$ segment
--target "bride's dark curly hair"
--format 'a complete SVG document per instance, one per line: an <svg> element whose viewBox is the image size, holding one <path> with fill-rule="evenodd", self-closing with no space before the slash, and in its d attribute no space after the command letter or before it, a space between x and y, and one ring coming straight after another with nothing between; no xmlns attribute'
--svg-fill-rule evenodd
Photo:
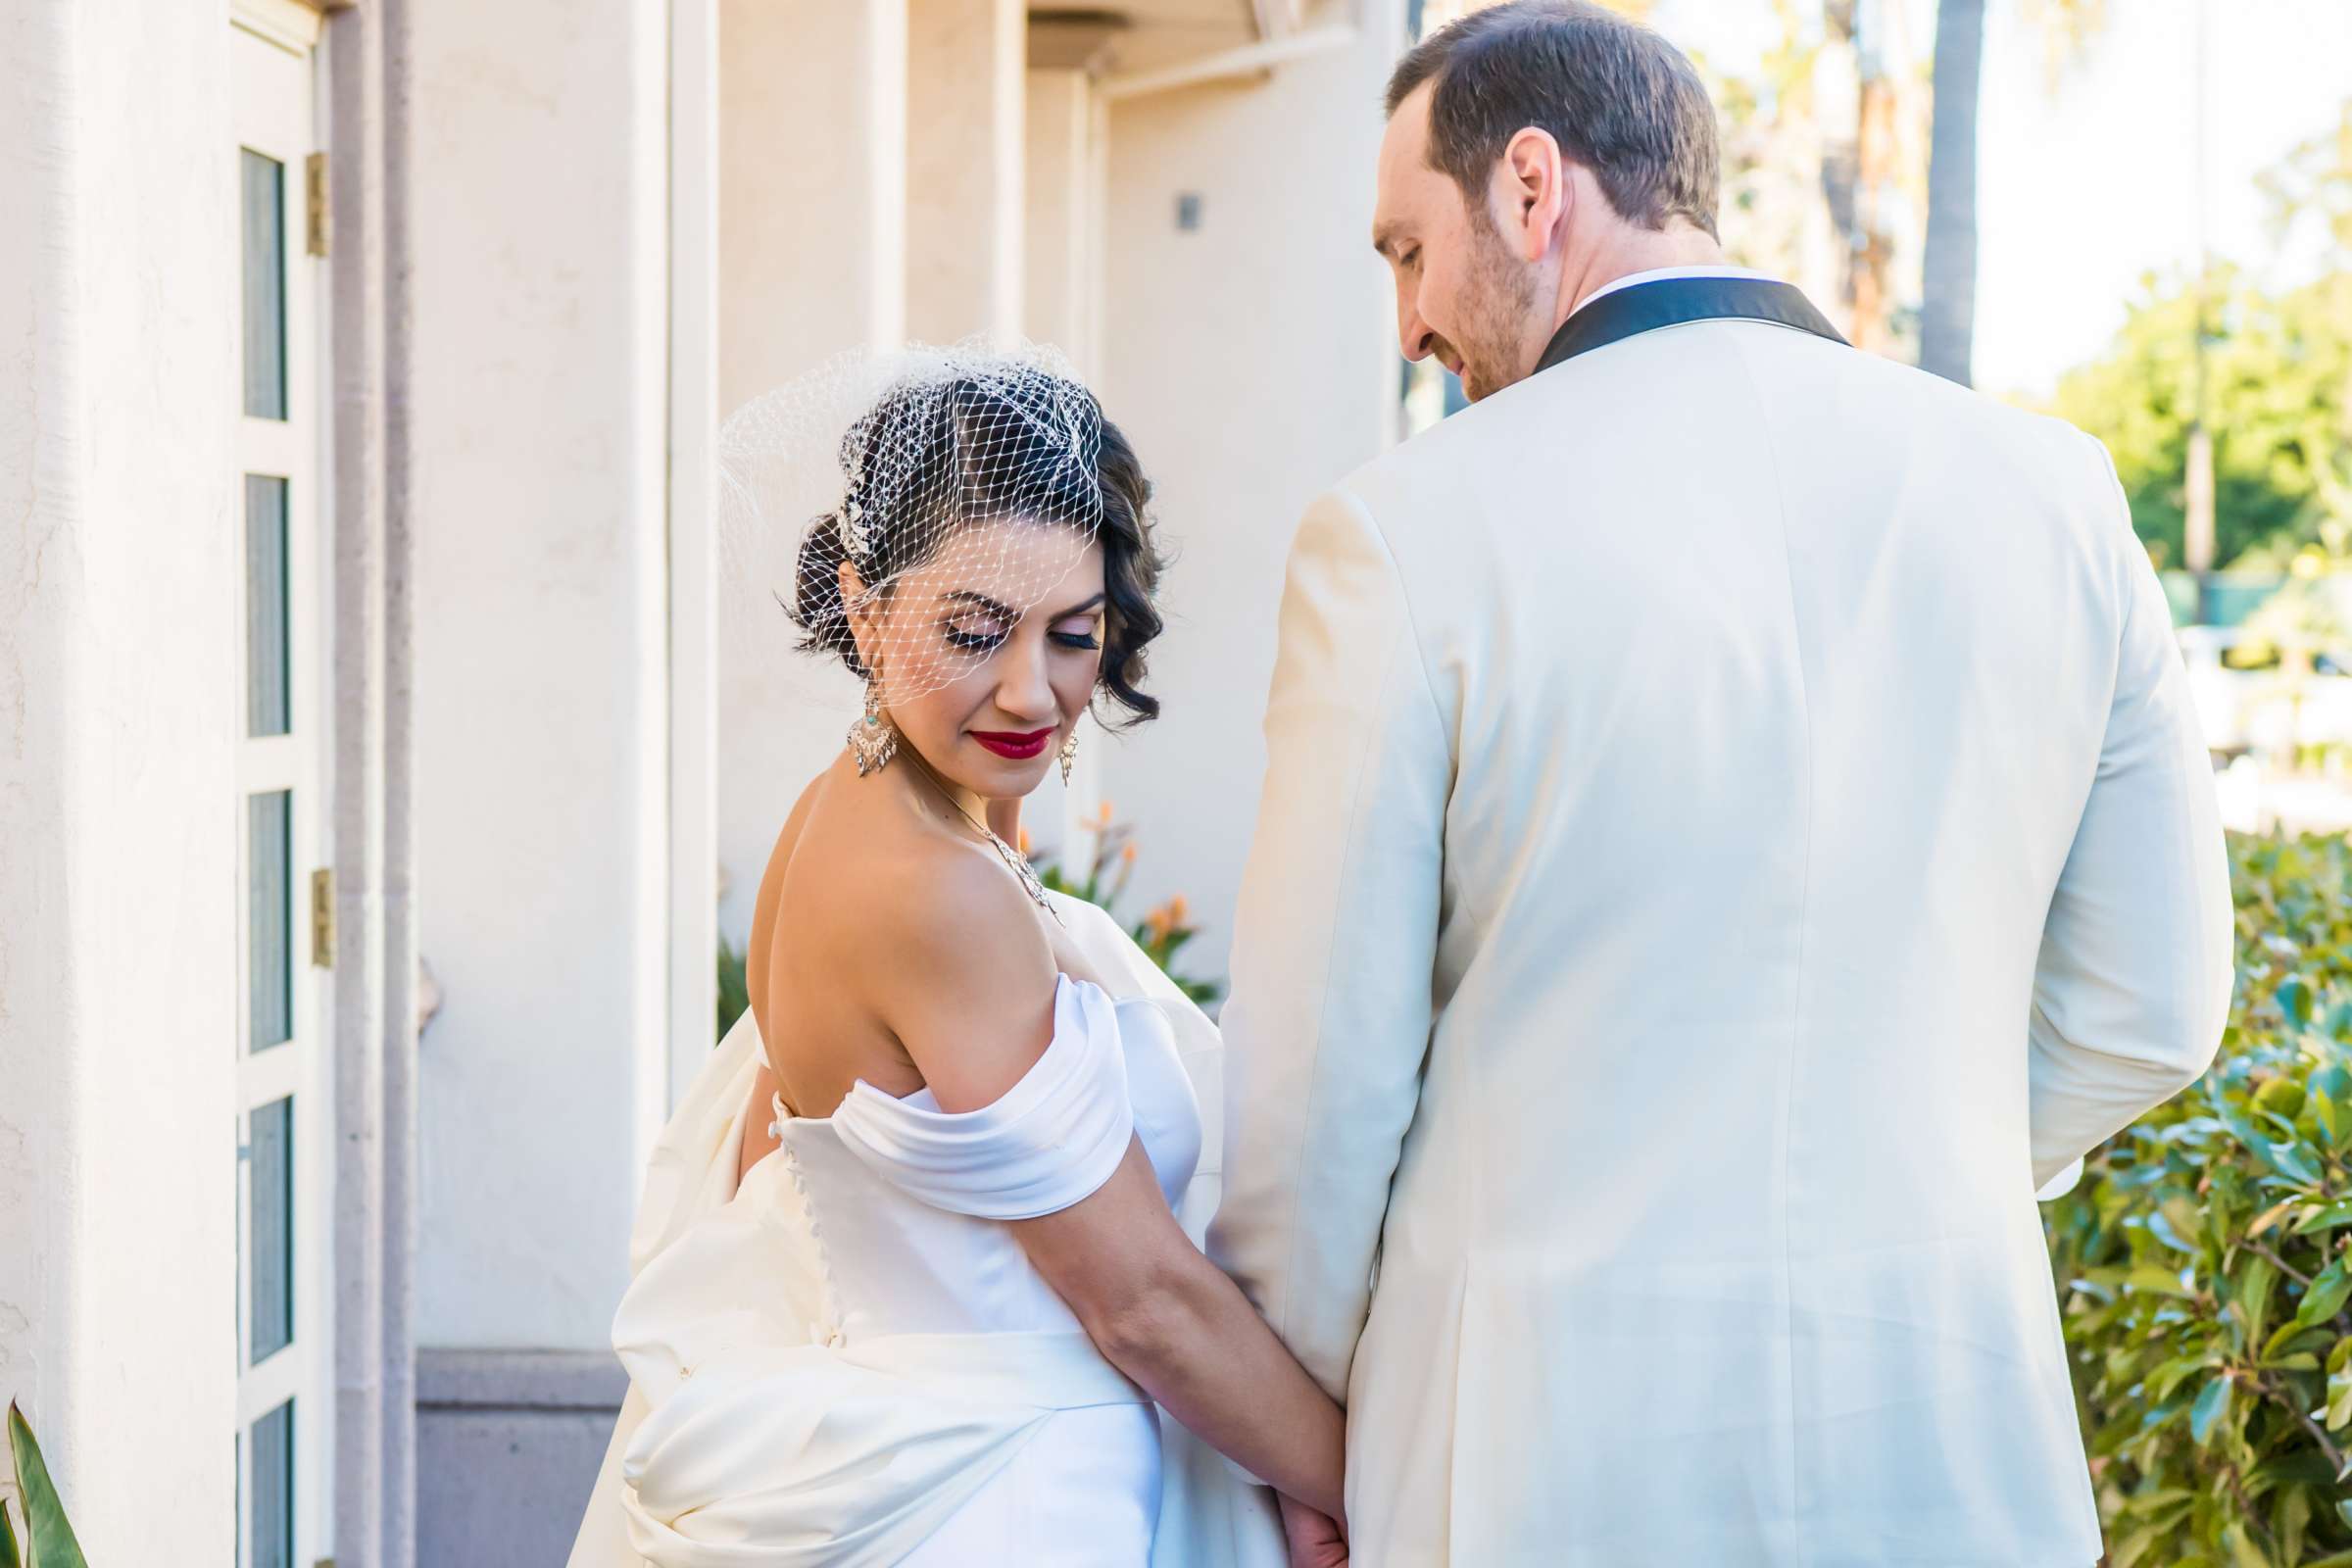
<svg viewBox="0 0 2352 1568"><path fill-rule="evenodd" d="M843 508L818 518L799 553L795 600L787 608L808 651L838 656L861 679L869 674L856 645L839 580L845 561L867 582L888 583L937 554L949 531L915 522L951 514L960 523L1008 518L1093 529L1102 551L1106 599L1099 689L1128 711L1123 728L1159 716L1160 702L1142 690L1148 646L1164 628L1153 599L1164 565L1147 510L1152 491L1134 449L1086 388L1041 370L1010 376L964 375L948 384L895 387L850 428L840 454L847 488ZM1075 409L1101 437L1073 443L1055 411Z"/></svg>

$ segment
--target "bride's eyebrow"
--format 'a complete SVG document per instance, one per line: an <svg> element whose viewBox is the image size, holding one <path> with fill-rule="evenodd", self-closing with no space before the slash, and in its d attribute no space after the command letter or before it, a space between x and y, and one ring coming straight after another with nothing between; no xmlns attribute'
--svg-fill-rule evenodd
<svg viewBox="0 0 2352 1568"><path fill-rule="evenodd" d="M940 600L986 612L1007 621L1017 621L1022 617L1013 609L986 595L967 590L945 591L939 596Z"/></svg>
<svg viewBox="0 0 2352 1568"><path fill-rule="evenodd" d="M1021 612L989 596L970 590L955 590L941 593L940 601L981 611L1010 622L1017 622L1024 618ZM1106 603L1106 593L1100 592L1084 602L1054 612L1048 619L1058 620L1094 610Z"/></svg>

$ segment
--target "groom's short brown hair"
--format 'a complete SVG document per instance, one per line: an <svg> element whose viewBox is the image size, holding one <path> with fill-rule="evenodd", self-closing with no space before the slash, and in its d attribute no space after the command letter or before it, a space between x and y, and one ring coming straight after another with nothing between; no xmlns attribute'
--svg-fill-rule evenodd
<svg viewBox="0 0 2352 1568"><path fill-rule="evenodd" d="M1618 216L1654 231L1678 216L1714 236L1720 182L1720 157L1714 108L1691 61L1654 30L1585 0L1511 0L1459 18L1414 47L1396 65L1386 91L1389 116L1425 81L1436 80L1430 107L1429 162L1460 185L1475 212L1482 212L1491 172L1513 134L1530 125L1550 133L1566 157L1592 171Z"/></svg>

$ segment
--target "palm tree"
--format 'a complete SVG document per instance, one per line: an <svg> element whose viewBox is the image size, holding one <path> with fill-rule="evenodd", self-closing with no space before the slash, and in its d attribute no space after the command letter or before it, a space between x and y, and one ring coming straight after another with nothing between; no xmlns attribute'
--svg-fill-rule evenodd
<svg viewBox="0 0 2352 1568"><path fill-rule="evenodd" d="M1976 205L1980 89L1985 0L1939 0L1933 63L1934 95L1929 174L1928 220L1924 243L1920 367L1964 385L1971 384L1978 242Z"/></svg>
<svg viewBox="0 0 2352 1568"><path fill-rule="evenodd" d="M1939 0L1933 65L1934 95L1929 180L1929 211L1924 246L1920 366L1964 385L1971 384L1978 241L1976 209L1980 93L1985 0ZM2041 26L2053 84L2059 69L2082 50L2104 23L2107 0L2026 0L2025 13Z"/></svg>

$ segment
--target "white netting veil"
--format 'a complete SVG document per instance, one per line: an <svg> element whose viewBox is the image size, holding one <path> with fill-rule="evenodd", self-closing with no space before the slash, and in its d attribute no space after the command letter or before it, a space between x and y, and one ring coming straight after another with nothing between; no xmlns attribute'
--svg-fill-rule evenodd
<svg viewBox="0 0 2352 1568"><path fill-rule="evenodd" d="M793 641L840 656L888 704L909 702L968 675L1069 577L1100 531L1103 505L1099 474L1104 428L1100 408L1056 350L975 339L950 346L850 352L747 404L728 418L719 435L720 535L731 604L722 612L741 653L770 658Z"/></svg>

